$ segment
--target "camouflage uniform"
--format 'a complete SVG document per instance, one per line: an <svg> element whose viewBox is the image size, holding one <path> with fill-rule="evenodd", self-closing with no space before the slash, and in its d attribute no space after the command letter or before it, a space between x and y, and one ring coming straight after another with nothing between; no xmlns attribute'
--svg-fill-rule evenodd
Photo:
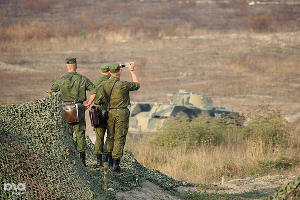
<svg viewBox="0 0 300 200"><path fill-rule="evenodd" d="M107 124L104 124L101 126L94 127L94 131L96 132L96 140L94 148L94 154L101 154L103 153L104 137L107 127ZM109 79L109 76L103 75L101 75L101 76L94 80L94 82L93 82L96 88L102 87L103 80L104 81L105 81ZM98 102L98 104L95 103L97 108L102 109L106 109L106 104L105 99L102 99L102 101Z"/></svg>
<svg viewBox="0 0 300 200"><path fill-rule="evenodd" d="M107 95L109 95L114 82L116 82L110 97L109 108L109 113L108 124L109 134L106 143L106 152L112 152L112 159L120 159L123 155L123 151L126 140L126 136L128 132L129 118L130 111L127 107L130 103L129 91L139 90L140 84L133 82L121 81L115 77L111 77L110 79L104 82L102 87L98 88L97 93L95 100L95 103L99 103ZM115 72L110 69L113 74Z"/></svg>
<svg viewBox="0 0 300 200"><path fill-rule="evenodd" d="M69 72L63 76L54 82L54 83L48 92L50 95L54 92L60 92L63 103L66 104L74 102L77 95L78 86L80 81L80 77L82 76L81 84L79 89L78 102L74 103L78 103L79 117L79 123L69 123L68 126L69 132L72 136L75 130L76 138L75 142L77 147L78 152L84 152L86 148L86 143L85 132L86 128L85 115L85 109L83 103L86 99L86 90L90 90L90 94L95 94L96 90L94 84L86 77L81 75L76 72Z"/></svg>

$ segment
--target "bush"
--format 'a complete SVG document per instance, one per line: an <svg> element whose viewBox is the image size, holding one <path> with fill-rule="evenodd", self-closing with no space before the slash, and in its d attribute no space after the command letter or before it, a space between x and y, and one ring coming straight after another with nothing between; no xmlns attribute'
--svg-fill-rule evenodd
<svg viewBox="0 0 300 200"><path fill-rule="evenodd" d="M282 170L286 170L290 168L299 164L299 160L295 159L283 158L285 157L272 161L273 160L259 161L258 162L259 164L262 171L262 172L266 173L271 171L272 170L278 170L278 171Z"/></svg>
<svg viewBox="0 0 300 200"><path fill-rule="evenodd" d="M201 116L191 121L186 118L176 118L166 122L159 135L154 138L153 143L158 146L170 148L181 147L185 150L193 149L202 145L218 145L222 143L242 142L242 143L246 142L254 146L255 148L260 147L260 150L265 153L269 150L274 151L287 146L291 126L289 124L280 113L279 111L273 110L264 110L262 114L257 114L248 122L246 126L238 127L234 124L230 118L213 118Z"/></svg>
<svg viewBox="0 0 300 200"><path fill-rule="evenodd" d="M266 111L267 113L260 115L255 116L253 119L249 121L247 125L243 130L243 134L246 139L253 144L257 146L261 146L263 151L265 152L271 149L275 149L285 147L287 146L290 130L290 126L289 124L280 113L281 112L274 110Z"/></svg>
<svg viewBox="0 0 300 200"><path fill-rule="evenodd" d="M161 131L161 132L153 141L156 145L170 148L178 146L182 146L186 150L191 149L197 147L201 145L216 145L221 143L225 141L225 136L229 127L227 121L230 119L218 118L211 118L202 116L190 121L185 118L176 118L173 120L168 121Z"/></svg>

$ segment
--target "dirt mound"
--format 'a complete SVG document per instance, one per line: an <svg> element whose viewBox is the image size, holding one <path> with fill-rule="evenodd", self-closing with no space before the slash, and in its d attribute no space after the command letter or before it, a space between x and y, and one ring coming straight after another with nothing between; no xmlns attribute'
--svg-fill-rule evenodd
<svg viewBox="0 0 300 200"><path fill-rule="evenodd" d="M88 139L88 166L86 169L82 164L77 153L71 137L66 131L66 125L60 107L61 102L59 96L43 99L28 103L15 105L5 105L0 107L0 139L1 143L0 148L1 153L0 158L0 178L3 185L0 189L0 199L105 199L113 199L117 198L126 199L125 197L120 197L120 191L126 191L131 190L137 187L141 187L148 181L154 183L157 188L163 188L160 190L167 190L174 193L176 187L183 185L182 182L173 179L157 171L150 170L139 164L130 152L126 152L122 160L121 166L125 170L118 174L109 171L109 191L106 195L103 190L103 169L94 169L95 157L92 153L93 144ZM22 187L11 187L14 185L23 184Z"/></svg>

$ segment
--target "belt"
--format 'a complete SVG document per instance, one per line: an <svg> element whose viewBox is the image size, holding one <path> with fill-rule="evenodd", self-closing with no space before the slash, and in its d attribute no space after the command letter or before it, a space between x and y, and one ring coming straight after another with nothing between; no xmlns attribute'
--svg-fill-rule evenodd
<svg viewBox="0 0 300 200"><path fill-rule="evenodd" d="M119 108L109 108L109 110L120 110L129 109L126 107L123 107Z"/></svg>
<svg viewBox="0 0 300 200"><path fill-rule="evenodd" d="M74 102L63 102L63 104L73 104ZM81 102L75 102L75 104L77 104L78 103L83 104L82 100Z"/></svg>

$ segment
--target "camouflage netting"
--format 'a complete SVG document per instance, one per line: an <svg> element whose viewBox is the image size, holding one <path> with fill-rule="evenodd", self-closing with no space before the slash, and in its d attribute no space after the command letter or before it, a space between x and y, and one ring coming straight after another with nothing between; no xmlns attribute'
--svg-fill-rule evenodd
<svg viewBox="0 0 300 200"><path fill-rule="evenodd" d="M296 179L290 182L286 185L282 187L274 194L269 196L268 199L269 200L289 200L299 200L300 198L300 177L299 175Z"/></svg>
<svg viewBox="0 0 300 200"><path fill-rule="evenodd" d="M121 191L129 190L140 185L144 180L148 180L160 186L165 189L172 191L176 187L182 185L182 182L177 181L157 171L152 171L143 167L141 164L136 161L130 152L126 152L122 160L121 165L124 169L122 173L118 174L111 172L109 174L109 183L108 187L113 189L106 195L103 191L103 169L92 169L95 162L95 157L92 153L93 144L88 139L87 162L89 166L86 169L82 164L77 153L71 137L67 132L66 126L60 106L60 96L55 96L33 102L16 105L8 105L0 106L0 177L1 181L0 194L0 199L114 199L116 192ZM4 191L4 183L25 183L26 187L25 194L14 194L13 191Z"/></svg>

